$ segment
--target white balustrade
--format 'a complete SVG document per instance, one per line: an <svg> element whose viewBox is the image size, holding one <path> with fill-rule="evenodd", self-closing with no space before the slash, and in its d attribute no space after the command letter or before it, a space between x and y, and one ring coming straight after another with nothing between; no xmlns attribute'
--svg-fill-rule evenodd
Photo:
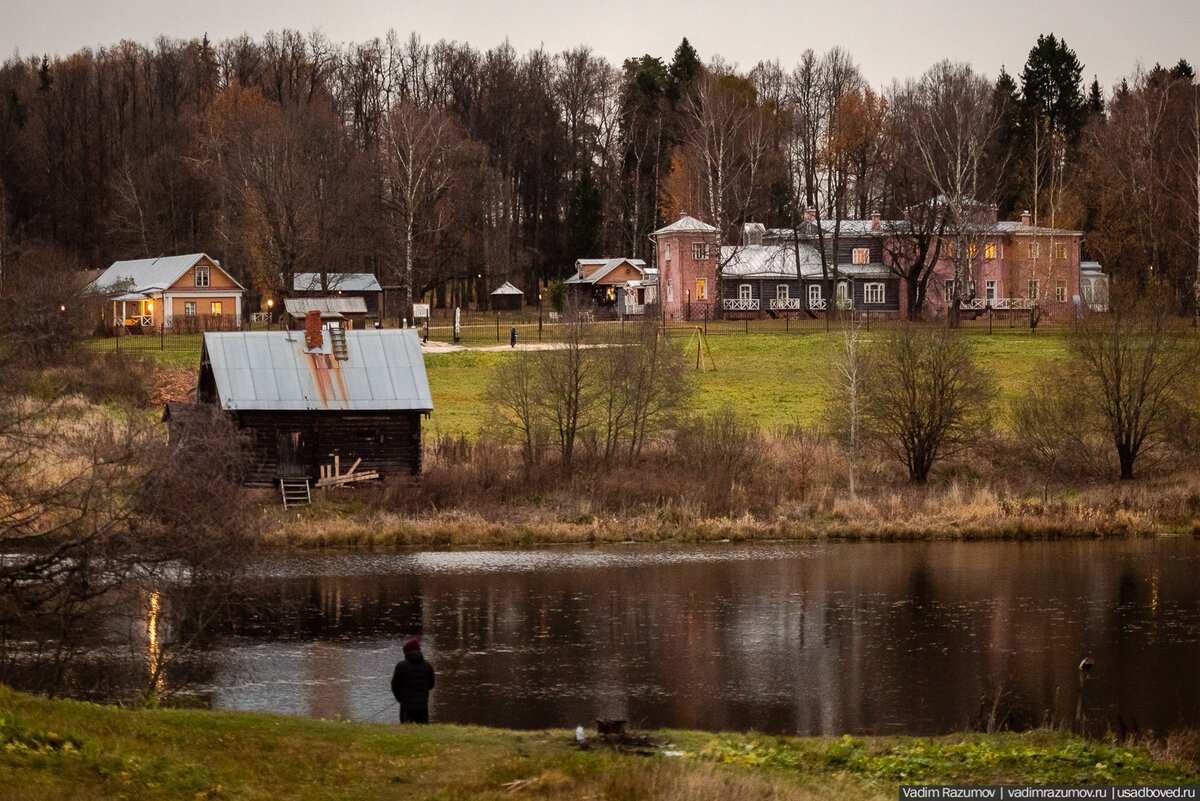
<svg viewBox="0 0 1200 801"><path fill-rule="evenodd" d="M802 307L800 298L773 298L769 300L769 308L772 310L800 310Z"/></svg>
<svg viewBox="0 0 1200 801"><path fill-rule="evenodd" d="M760 300L752 298L728 298L724 300L724 309L727 311L756 311L760 309Z"/></svg>

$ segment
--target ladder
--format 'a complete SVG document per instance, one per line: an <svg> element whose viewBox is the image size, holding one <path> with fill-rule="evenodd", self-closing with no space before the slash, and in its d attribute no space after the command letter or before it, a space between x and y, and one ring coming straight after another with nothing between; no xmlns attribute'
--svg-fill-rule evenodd
<svg viewBox="0 0 1200 801"><path fill-rule="evenodd" d="M332 354L336 360L348 360L348 348L346 338L345 330L340 328L329 328Z"/></svg>
<svg viewBox="0 0 1200 801"><path fill-rule="evenodd" d="M291 506L311 504L310 479L306 478L279 478L283 505L285 510Z"/></svg>

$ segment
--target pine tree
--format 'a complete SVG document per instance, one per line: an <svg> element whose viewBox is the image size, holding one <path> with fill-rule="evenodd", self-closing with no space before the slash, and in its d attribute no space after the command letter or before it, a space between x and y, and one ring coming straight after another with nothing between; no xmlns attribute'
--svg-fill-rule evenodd
<svg viewBox="0 0 1200 801"><path fill-rule="evenodd" d="M704 69L696 51L684 37L675 52L668 73L667 95L672 104L676 103L685 93L693 81Z"/></svg>
<svg viewBox="0 0 1200 801"><path fill-rule="evenodd" d="M567 231L568 239L566 256L571 264L578 259L600 256L596 251L599 243L603 219L603 203L600 189L593 177L590 165L585 165L570 199L567 215Z"/></svg>
<svg viewBox="0 0 1200 801"><path fill-rule="evenodd" d="M1047 133L1062 135L1072 147L1078 143L1087 114L1081 77L1082 67L1075 53L1064 41L1051 34L1047 36L1040 36L1031 51L1021 75L1023 111L1027 121L1041 120Z"/></svg>
<svg viewBox="0 0 1200 801"><path fill-rule="evenodd" d="M1094 75L1094 79L1091 85L1087 102L1087 110L1090 117L1098 117L1103 119L1104 111L1104 102L1101 88L1097 78Z"/></svg>

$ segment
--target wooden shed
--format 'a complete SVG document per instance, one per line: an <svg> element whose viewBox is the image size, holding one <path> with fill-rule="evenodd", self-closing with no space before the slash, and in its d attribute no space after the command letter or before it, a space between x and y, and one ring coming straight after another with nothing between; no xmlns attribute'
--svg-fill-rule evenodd
<svg viewBox="0 0 1200 801"><path fill-rule="evenodd" d="M490 297L491 309L495 311L520 311L525 294L518 288L507 281L491 293Z"/></svg>
<svg viewBox="0 0 1200 801"><path fill-rule="evenodd" d="M286 324L288 328L304 328L307 312L316 310L321 314L322 327L339 327L360 330L366 327L367 307L362 297L329 296L331 297L285 298Z"/></svg>
<svg viewBox="0 0 1200 801"><path fill-rule="evenodd" d="M216 405L230 415L245 434L252 456L245 483L250 486L277 486L284 480L314 480L338 463L343 474L355 465L360 472L375 471L381 476L420 472L421 466L421 421L433 408L417 331L321 329L319 313L313 312L304 331L205 333L197 394L198 402ZM167 421L173 425L177 415L170 414Z"/></svg>

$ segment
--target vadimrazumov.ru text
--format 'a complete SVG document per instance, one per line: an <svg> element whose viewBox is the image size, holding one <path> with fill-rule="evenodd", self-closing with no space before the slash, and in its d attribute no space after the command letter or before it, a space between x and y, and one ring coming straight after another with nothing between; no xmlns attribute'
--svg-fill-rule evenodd
<svg viewBox="0 0 1200 801"><path fill-rule="evenodd" d="M1026 799L1200 799L1200 787L1183 785L1149 786L930 786L900 786L899 794L900 801L936 801L940 799L994 799L998 801Z"/></svg>

